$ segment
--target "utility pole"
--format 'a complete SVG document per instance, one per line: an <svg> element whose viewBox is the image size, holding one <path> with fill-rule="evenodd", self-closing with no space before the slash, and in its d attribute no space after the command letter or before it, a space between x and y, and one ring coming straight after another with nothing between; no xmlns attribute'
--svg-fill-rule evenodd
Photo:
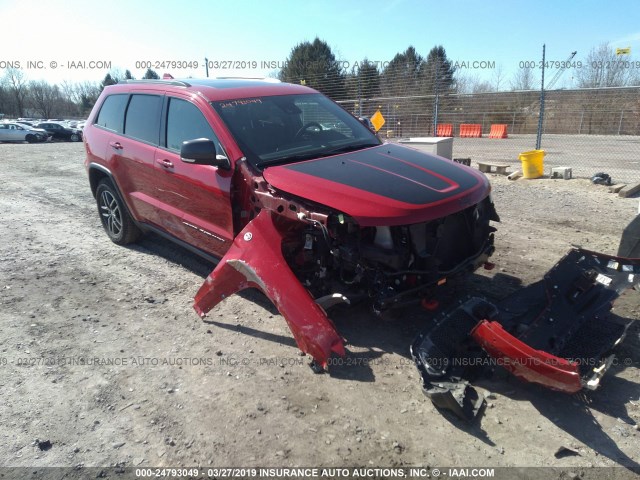
<svg viewBox="0 0 640 480"><path fill-rule="evenodd" d="M355 71L357 66L357 94L358 112L358 116L362 118L362 110L363 112L362 104L361 81L361 70L359 65L355 64L352 68L352 75L355 75Z"/></svg>
<svg viewBox="0 0 640 480"><path fill-rule="evenodd" d="M544 86L545 60L545 51L547 45L543 44L542 57L542 65L541 84L540 103L540 107L538 127L537 134L536 145L535 149L539 150L541 146L542 130L543 130L544 114L545 91Z"/></svg>

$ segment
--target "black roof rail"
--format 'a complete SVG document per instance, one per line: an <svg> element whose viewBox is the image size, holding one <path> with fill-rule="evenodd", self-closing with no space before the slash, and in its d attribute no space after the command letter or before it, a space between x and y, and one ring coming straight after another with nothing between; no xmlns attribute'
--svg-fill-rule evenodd
<svg viewBox="0 0 640 480"><path fill-rule="evenodd" d="M145 84L163 84L168 85L189 87L192 85L182 80L147 79L136 80L132 79L125 79L123 80L119 80L117 84L132 84L136 83Z"/></svg>

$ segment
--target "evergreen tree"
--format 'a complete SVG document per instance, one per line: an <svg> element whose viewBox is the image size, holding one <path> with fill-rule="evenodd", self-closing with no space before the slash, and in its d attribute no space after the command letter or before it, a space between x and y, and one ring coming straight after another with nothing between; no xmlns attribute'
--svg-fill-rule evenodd
<svg viewBox="0 0 640 480"><path fill-rule="evenodd" d="M298 44L292 49L286 64L279 73L278 78L283 81L296 84L303 84L318 90L335 100L345 99L345 73L328 44L316 37L313 42L303 42Z"/></svg>
<svg viewBox="0 0 640 480"><path fill-rule="evenodd" d="M424 79L424 84L426 88L426 93L433 94L437 93L441 95L453 92L455 85L454 75L456 69L452 65L451 61L447 57L446 52L443 46L439 45L433 47L429 53L426 60L423 71L421 72Z"/></svg>
<svg viewBox="0 0 640 480"><path fill-rule="evenodd" d="M148 68L143 77L143 79L158 79L160 78L158 74L153 70L150 68Z"/></svg>
<svg viewBox="0 0 640 480"><path fill-rule="evenodd" d="M425 65L425 61L423 57L419 55L413 46L409 46L405 52L396 54L385 68L381 76L383 93L386 96L406 96L410 91L413 96L421 93L422 75Z"/></svg>

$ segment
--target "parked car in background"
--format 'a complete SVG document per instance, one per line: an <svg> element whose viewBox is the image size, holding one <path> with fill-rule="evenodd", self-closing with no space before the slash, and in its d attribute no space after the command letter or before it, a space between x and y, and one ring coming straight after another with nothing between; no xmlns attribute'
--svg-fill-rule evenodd
<svg viewBox="0 0 640 480"><path fill-rule="evenodd" d="M77 142L82 140L82 131L76 128L71 128L64 125L60 123L52 122L44 122L37 125L36 127L46 130L55 140L64 140L68 141Z"/></svg>
<svg viewBox="0 0 640 480"><path fill-rule="evenodd" d="M14 122L9 122L5 123L0 123L0 142L23 142L34 143L46 141L48 138L48 134L45 130L33 128L25 125Z"/></svg>

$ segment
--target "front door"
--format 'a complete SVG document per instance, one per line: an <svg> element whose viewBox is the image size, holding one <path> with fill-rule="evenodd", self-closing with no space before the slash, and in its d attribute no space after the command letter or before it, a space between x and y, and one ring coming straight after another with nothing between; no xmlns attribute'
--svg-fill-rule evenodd
<svg viewBox="0 0 640 480"><path fill-rule="evenodd" d="M180 159L180 149L184 141L200 138L207 138L219 145L218 136L214 133L211 107L204 101L196 101L189 97L167 96L164 112L160 146L156 151L155 162L157 177L156 185L158 198L162 199L160 216L163 228L179 238L210 254L220 257L227 251L233 241L233 226L230 193L232 172L212 166L188 164Z"/></svg>

